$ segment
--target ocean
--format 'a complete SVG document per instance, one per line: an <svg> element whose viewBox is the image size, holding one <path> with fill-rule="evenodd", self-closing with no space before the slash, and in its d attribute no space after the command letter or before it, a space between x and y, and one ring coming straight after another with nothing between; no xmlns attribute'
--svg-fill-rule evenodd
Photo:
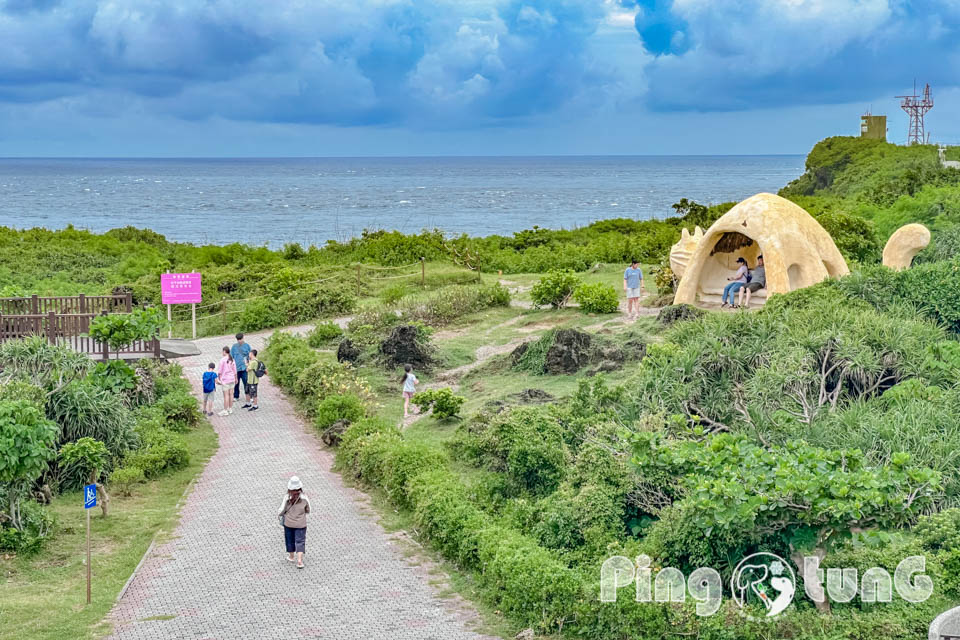
<svg viewBox="0 0 960 640"><path fill-rule="evenodd" d="M670 205L684 197L706 204L743 199L761 191L774 192L803 172L804 156L663 156L222 159L0 159L0 226L62 228L69 224L99 232L128 225L149 228L172 240L208 244L246 243L277 248L288 242L319 245L360 235L363 230L394 229L407 233L436 228L451 234L508 234L531 227L574 228L604 218L645 219L673 215Z"/></svg>

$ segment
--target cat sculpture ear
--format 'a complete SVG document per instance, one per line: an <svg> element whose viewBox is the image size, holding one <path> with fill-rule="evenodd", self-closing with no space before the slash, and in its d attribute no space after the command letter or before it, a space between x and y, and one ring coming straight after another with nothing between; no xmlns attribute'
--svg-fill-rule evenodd
<svg viewBox="0 0 960 640"><path fill-rule="evenodd" d="M931 238L930 232L924 225L913 223L901 227L891 235L883 250L882 259L883 265L895 270L903 270L910 267L913 259L921 250L928 246Z"/></svg>
<svg viewBox="0 0 960 640"><path fill-rule="evenodd" d="M692 233L686 228L681 228L681 237L678 242L671 247L669 258L670 265L676 278L681 278L686 269L688 263L697 246L703 237L703 230L697 225Z"/></svg>

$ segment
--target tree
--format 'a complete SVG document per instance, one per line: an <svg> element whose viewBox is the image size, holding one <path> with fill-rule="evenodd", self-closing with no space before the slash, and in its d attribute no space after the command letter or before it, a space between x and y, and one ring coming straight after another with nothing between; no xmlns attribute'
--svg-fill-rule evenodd
<svg viewBox="0 0 960 640"><path fill-rule="evenodd" d="M98 482L99 478L109 459L109 451L104 443L89 437L83 437L76 441L63 445L59 453L61 464L78 468L88 475L90 485L95 483L97 492L100 497L100 504L104 518L108 515L108 504L110 500L103 485Z"/></svg>
<svg viewBox="0 0 960 640"><path fill-rule="evenodd" d="M8 509L7 516L15 529L22 530L19 506L20 497L29 487L46 469L48 461L55 456L55 445L58 433L57 425L45 418L41 409L33 403L25 400L0 400L0 484L7 486Z"/></svg>
<svg viewBox="0 0 960 640"><path fill-rule="evenodd" d="M670 473L682 480L686 495L680 500L708 536L714 529L730 534L751 533L778 536L789 547L792 559L802 573L804 556L812 555L821 560L836 541L867 529L885 529L907 525L932 505L940 487L940 475L929 469L911 466L909 454L895 453L889 465L870 466L860 450L831 450L814 447L802 441L791 441L781 447L765 448L743 437L725 433L716 435L703 442L663 440L658 434L640 433L633 438L633 461L645 475L653 471ZM821 611L829 611L829 602L817 604Z"/></svg>
<svg viewBox="0 0 960 640"><path fill-rule="evenodd" d="M91 321L88 335L95 340L107 343L112 349L119 349L127 346L137 340L148 340L154 338L164 326L166 322L159 308L152 308L135 309L131 314L114 314L98 316Z"/></svg>

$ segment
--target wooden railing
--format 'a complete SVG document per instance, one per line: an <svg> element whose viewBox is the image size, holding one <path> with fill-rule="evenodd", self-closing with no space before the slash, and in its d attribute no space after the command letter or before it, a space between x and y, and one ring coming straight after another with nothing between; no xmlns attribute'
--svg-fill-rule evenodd
<svg viewBox="0 0 960 640"><path fill-rule="evenodd" d="M0 298L0 315L21 315L30 314L34 315L45 314L52 312L59 314L85 314L98 315L102 313L130 313L132 309L132 293L119 295L89 296L83 294L72 296L43 297L35 295L30 297L8 298Z"/></svg>
<svg viewBox="0 0 960 640"><path fill-rule="evenodd" d="M132 310L130 294L122 296L86 296L46 298L35 296L28 298L0 298L0 342L34 336L44 336L50 343L64 344L79 352L106 360L111 358L132 359L143 357L161 357L159 338L136 341L126 347L116 350L87 336L92 318L112 311L123 313ZM58 311L54 309L88 309L84 312ZM45 312L33 313L34 308L46 309Z"/></svg>

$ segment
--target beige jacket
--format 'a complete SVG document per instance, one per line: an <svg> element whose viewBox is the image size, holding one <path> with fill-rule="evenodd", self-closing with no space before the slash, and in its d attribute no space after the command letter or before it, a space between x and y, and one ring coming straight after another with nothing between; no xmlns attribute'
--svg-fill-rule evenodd
<svg viewBox="0 0 960 640"><path fill-rule="evenodd" d="M302 491L296 503L292 504L286 512L284 519L284 526L291 528L305 528L307 525L307 514L310 513L310 506L309 499ZM288 496L285 495L278 511L278 514L282 514L287 507L288 503Z"/></svg>

